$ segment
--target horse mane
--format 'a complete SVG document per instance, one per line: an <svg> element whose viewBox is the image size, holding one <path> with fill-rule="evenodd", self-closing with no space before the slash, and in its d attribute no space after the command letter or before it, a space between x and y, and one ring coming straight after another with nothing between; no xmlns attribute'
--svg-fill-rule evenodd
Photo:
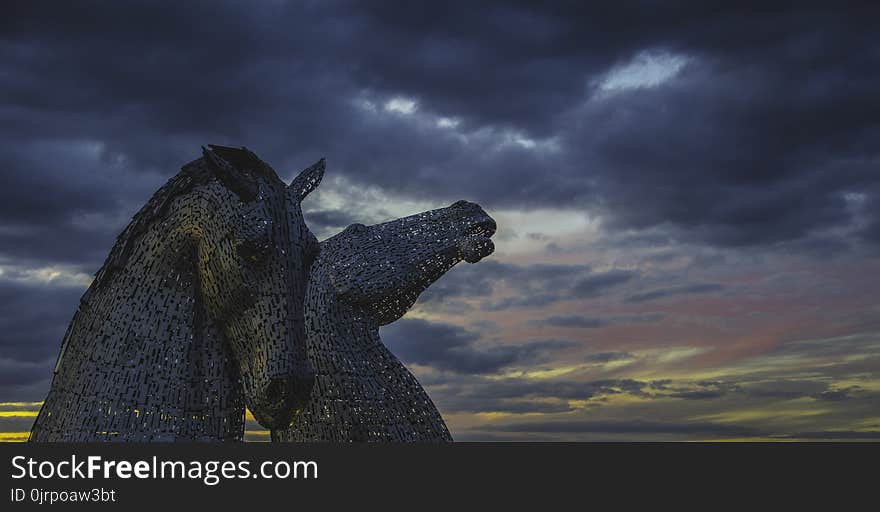
<svg viewBox="0 0 880 512"><path fill-rule="evenodd" d="M203 156L182 166L181 171L166 182L132 218L131 222L118 236L102 267L98 270L92 283L80 302L85 302L92 291L97 290L112 280L113 275L125 266L133 248L135 241L157 220L165 217L174 199L189 192L195 187L206 183L215 178L244 202L256 200L258 187L257 181L261 178L281 183L274 170L245 147L237 148L213 145L209 145L210 150L203 147Z"/></svg>

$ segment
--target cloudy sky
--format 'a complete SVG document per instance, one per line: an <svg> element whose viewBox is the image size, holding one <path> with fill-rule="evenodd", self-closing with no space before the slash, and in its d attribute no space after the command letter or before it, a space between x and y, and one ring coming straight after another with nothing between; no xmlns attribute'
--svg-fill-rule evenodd
<svg viewBox="0 0 880 512"><path fill-rule="evenodd" d="M880 67L876 6L830 8L753 6L722 9L697 1L659 8L653 3L611 2L584 8L584 2L527 3L255 2L14 2L5 4L0 33L0 440L22 439L44 397L62 336L86 286L133 213L205 143L249 146L287 179L322 155L328 159L327 179L304 205L308 225L323 239L353 222L370 224L468 199L479 203L499 222L495 254L476 265L460 264L434 285L407 316L382 330L384 340L425 385L458 440L879 439L880 433Z"/></svg>

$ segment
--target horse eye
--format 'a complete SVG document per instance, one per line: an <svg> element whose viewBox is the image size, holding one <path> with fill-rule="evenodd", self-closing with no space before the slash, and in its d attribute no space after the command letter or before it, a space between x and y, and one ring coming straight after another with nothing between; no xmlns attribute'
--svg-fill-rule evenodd
<svg viewBox="0 0 880 512"><path fill-rule="evenodd" d="M252 264L258 265L264 263L267 259L269 252L269 247L268 243L262 243L254 241L244 241L236 245L236 250L239 256L244 260Z"/></svg>

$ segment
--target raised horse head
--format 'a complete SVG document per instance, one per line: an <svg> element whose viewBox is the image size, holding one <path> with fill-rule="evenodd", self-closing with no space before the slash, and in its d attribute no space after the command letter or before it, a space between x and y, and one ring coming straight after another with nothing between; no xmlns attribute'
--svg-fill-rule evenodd
<svg viewBox="0 0 880 512"><path fill-rule="evenodd" d="M421 213L368 227L361 224L353 224L340 233L322 243L322 266L339 300L369 312L383 325L395 321L409 310L423 291L452 267L463 260L473 264L495 251L491 237L497 229L496 223L478 204L459 200L450 206Z"/></svg>

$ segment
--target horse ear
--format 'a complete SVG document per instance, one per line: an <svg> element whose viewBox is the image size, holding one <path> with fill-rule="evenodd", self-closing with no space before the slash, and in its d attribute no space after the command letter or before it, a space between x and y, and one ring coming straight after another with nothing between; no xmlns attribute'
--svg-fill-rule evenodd
<svg viewBox="0 0 880 512"><path fill-rule="evenodd" d="M302 171L290 184L288 188L300 202L319 185L324 175L325 169L325 159L321 158L319 161Z"/></svg>
<svg viewBox="0 0 880 512"><path fill-rule="evenodd" d="M209 149L202 146L204 160L217 177L224 185L235 193L244 201L250 201L256 198L259 193L255 184L244 177L235 166L222 157L213 149Z"/></svg>

